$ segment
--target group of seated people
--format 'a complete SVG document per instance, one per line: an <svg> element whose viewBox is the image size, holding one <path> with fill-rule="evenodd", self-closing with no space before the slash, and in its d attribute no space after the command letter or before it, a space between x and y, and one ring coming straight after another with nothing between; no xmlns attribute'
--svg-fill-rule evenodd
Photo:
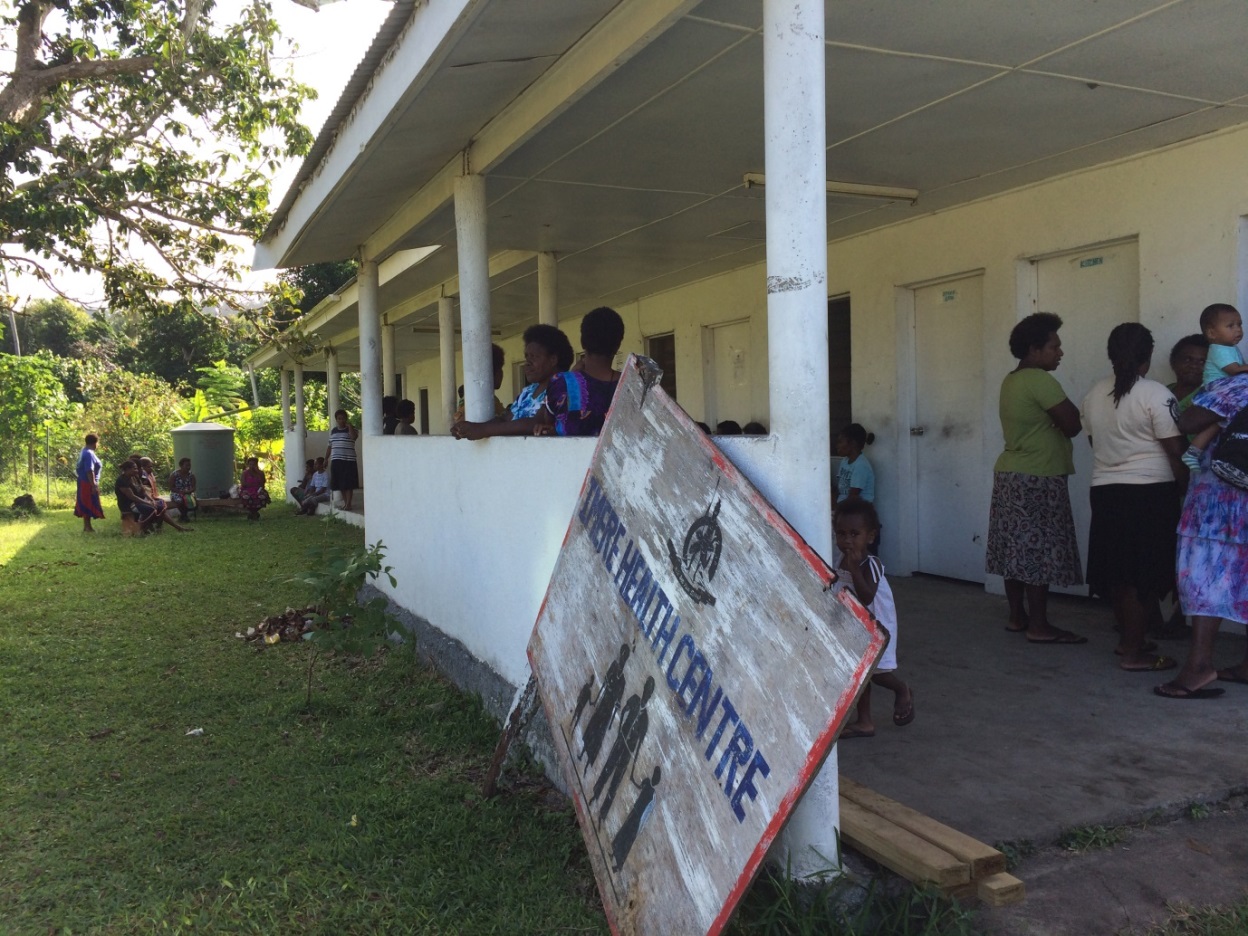
<svg viewBox="0 0 1248 936"><path fill-rule="evenodd" d="M189 532L187 528L174 521L168 512L169 502L160 496L157 487L153 463L150 458L136 453L122 464L114 488L119 511L123 517L132 517L138 525L140 532L150 532L164 524L171 526L180 532ZM187 518L186 492L182 492L178 504L182 521ZM182 459L185 465L184 476L189 475L190 459ZM193 474L190 494L193 499ZM184 471L181 463L178 471Z"/></svg>
<svg viewBox="0 0 1248 936"><path fill-rule="evenodd" d="M306 460L304 475L299 484L289 491L298 504L296 515L315 516L318 504L330 502L331 496L329 470L324 457Z"/></svg>
<svg viewBox="0 0 1248 936"><path fill-rule="evenodd" d="M121 516L133 517L141 533L151 532L162 525L169 525L181 532L191 532L171 518L169 507L175 508L182 523L189 521L189 513L198 507L198 488L190 457L180 458L177 469L168 475L167 484L170 492L168 500L160 495L152 459L135 452L121 467L114 489ZM249 520L259 521L259 511L270 503L264 472L260 469L258 459L254 456L246 459L237 492L237 499L247 511Z"/></svg>

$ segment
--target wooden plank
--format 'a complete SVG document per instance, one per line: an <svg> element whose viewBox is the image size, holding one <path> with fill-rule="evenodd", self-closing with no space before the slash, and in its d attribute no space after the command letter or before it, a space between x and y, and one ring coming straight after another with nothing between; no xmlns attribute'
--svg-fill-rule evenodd
<svg viewBox="0 0 1248 936"><path fill-rule="evenodd" d="M1021 880L1005 872L1001 872L980 879L976 882L978 895L983 902L989 906L1003 906L1021 902L1025 897L1025 886Z"/></svg>
<svg viewBox="0 0 1248 936"><path fill-rule="evenodd" d="M835 574L661 388L659 371L651 361L629 357L576 505L530 642L529 655L611 928L617 934L721 933L799 798L817 773L883 646L883 634L857 602L834 590Z"/></svg>
<svg viewBox="0 0 1248 936"><path fill-rule="evenodd" d="M955 900L964 905L971 905L979 902L977 881L973 880L950 887L941 889L943 894L949 898Z"/></svg>
<svg viewBox="0 0 1248 936"><path fill-rule="evenodd" d="M869 857L915 883L932 883L941 888L947 888L968 882L970 878L970 866L937 846L848 800L841 799L841 839Z"/></svg>
<svg viewBox="0 0 1248 936"><path fill-rule="evenodd" d="M970 865L973 879L1006 871L1006 858L1002 852L843 776L840 779L840 793L843 800L849 800L867 810L885 818L902 828L926 840Z"/></svg>

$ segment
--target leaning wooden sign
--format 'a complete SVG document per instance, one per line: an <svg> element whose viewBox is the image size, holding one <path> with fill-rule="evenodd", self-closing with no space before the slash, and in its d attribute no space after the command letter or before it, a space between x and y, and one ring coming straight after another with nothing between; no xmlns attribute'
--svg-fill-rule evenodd
<svg viewBox="0 0 1248 936"><path fill-rule="evenodd" d="M529 655L614 933L720 933L797 801L816 773L886 640L858 603L831 589L836 576L660 388L653 362L630 356L587 476L529 646Z"/></svg>

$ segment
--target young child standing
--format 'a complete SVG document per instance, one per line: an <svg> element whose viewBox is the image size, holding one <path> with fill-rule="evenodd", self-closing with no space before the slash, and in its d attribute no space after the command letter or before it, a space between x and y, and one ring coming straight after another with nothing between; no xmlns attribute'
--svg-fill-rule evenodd
<svg viewBox="0 0 1248 936"><path fill-rule="evenodd" d="M1214 303L1203 309L1200 318L1200 326L1209 343L1208 353L1203 374L1203 382L1205 386L1215 380L1247 373L1248 368L1238 347L1244 335L1241 315L1235 307L1225 303ZM1181 458L1191 471L1199 471L1201 455L1219 431L1219 426L1214 424L1193 438L1189 447Z"/></svg>
<svg viewBox="0 0 1248 936"><path fill-rule="evenodd" d="M896 674L897 619L893 596L879 559L869 554L869 548L878 535L879 523L873 505L862 499L850 498L839 504L835 516L836 568L840 577L835 588L850 590L886 631L890 638L858 703L856 720L842 729L838 739L867 738L876 735L871 713L872 685L880 685L894 694L893 723L899 727L910 725L915 715L913 692Z"/></svg>
<svg viewBox="0 0 1248 936"><path fill-rule="evenodd" d="M873 504L875 491L874 471L870 462L863 454L864 447L875 438L859 424L851 423L838 434L836 441L837 454L842 458L837 474L837 505L853 497Z"/></svg>

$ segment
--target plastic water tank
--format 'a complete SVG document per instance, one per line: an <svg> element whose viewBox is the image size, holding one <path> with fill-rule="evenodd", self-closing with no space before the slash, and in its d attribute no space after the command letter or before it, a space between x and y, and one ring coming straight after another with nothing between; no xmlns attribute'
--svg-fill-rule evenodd
<svg viewBox="0 0 1248 936"><path fill-rule="evenodd" d="M227 491L235 482L234 474L235 454L234 429L228 426L214 423L189 423L171 430L175 462L174 469L182 458L189 457L192 462L191 470L196 475L199 497L216 497Z"/></svg>

